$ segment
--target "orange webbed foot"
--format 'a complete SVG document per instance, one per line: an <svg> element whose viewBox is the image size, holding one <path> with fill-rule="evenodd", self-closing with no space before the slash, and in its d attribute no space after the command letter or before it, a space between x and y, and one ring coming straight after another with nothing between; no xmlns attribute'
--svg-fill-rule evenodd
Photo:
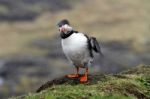
<svg viewBox="0 0 150 99"><path fill-rule="evenodd" d="M85 83L89 80L88 79L87 75L85 75L80 78L80 83Z"/></svg>

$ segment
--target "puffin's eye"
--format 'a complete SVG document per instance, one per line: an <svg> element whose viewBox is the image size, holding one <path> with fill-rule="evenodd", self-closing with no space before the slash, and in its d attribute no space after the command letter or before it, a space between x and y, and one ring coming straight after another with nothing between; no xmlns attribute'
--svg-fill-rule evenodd
<svg viewBox="0 0 150 99"><path fill-rule="evenodd" d="M59 28L63 26L62 25L58 25Z"/></svg>
<svg viewBox="0 0 150 99"><path fill-rule="evenodd" d="M59 30L60 31L61 31L60 27Z"/></svg>

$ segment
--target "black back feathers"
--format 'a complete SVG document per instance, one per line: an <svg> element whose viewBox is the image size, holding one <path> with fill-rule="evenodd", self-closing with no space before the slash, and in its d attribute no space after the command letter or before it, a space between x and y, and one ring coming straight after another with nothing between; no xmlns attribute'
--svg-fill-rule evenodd
<svg viewBox="0 0 150 99"><path fill-rule="evenodd" d="M69 21L66 19L61 20L59 23L58 21L58 25L57 23L58 27L62 27L61 26L66 24L70 25Z"/></svg>
<svg viewBox="0 0 150 99"><path fill-rule="evenodd" d="M100 46L98 42L95 37L91 37L90 39L90 43L93 50L98 53L102 56L104 55L102 54Z"/></svg>

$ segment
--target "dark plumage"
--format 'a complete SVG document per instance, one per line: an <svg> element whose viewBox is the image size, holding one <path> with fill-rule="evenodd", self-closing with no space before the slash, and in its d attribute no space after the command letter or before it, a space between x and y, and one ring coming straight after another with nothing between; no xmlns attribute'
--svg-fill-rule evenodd
<svg viewBox="0 0 150 99"><path fill-rule="evenodd" d="M58 21L58 25L57 23L58 27L60 27L66 24L69 25L70 25L69 21L65 19L61 20L59 23Z"/></svg>
<svg viewBox="0 0 150 99"><path fill-rule="evenodd" d="M103 56L102 51L101 53L101 49L98 42L95 37L91 37L90 39L90 43L93 50L98 53L102 56Z"/></svg>

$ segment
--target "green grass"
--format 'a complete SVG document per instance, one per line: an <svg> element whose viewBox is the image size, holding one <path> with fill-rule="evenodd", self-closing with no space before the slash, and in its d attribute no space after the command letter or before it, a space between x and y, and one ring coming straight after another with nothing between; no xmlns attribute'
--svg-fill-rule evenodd
<svg viewBox="0 0 150 99"><path fill-rule="evenodd" d="M137 68L124 72L120 74L112 75L103 75L91 76L92 78L92 80L85 84L77 84L69 80L62 84L58 84L54 83L53 84L51 87L45 88L47 90L44 90L39 93L30 93L27 95L11 98L14 99L149 99L150 97L150 66L138 66ZM139 73L135 72L136 73L132 72L136 69L141 71ZM147 71L147 73L145 73L145 68ZM60 80L59 78L58 81Z"/></svg>

